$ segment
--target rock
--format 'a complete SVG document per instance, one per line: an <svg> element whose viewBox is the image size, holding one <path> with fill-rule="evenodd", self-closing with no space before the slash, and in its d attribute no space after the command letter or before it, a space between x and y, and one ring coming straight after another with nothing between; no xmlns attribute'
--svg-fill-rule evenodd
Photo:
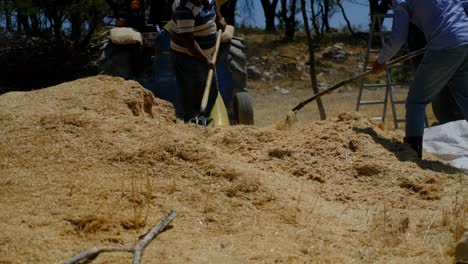
<svg viewBox="0 0 468 264"><path fill-rule="evenodd" d="M283 74L279 73L275 73L273 76L273 80L278 80L283 78L285 76Z"/></svg>
<svg viewBox="0 0 468 264"><path fill-rule="evenodd" d="M337 43L333 45L333 47L339 50L344 50L344 44L342 43Z"/></svg>
<svg viewBox="0 0 468 264"><path fill-rule="evenodd" d="M330 84L321 82L317 84L319 85L318 86L319 90L321 90L321 91L326 89L330 86L328 85Z"/></svg>
<svg viewBox="0 0 468 264"><path fill-rule="evenodd" d="M331 68L323 70L330 75L337 75L338 73L339 72L335 69Z"/></svg>
<svg viewBox="0 0 468 264"><path fill-rule="evenodd" d="M286 62L288 63L284 63L281 65L281 69L282 71L293 72L300 71L300 70L297 63L295 62Z"/></svg>
<svg viewBox="0 0 468 264"><path fill-rule="evenodd" d="M267 71L266 73L265 71L263 75L266 80L273 81L278 80L284 77L285 76L280 73L275 73Z"/></svg>
<svg viewBox="0 0 468 264"><path fill-rule="evenodd" d="M268 71L264 72L262 79L263 80L267 81L267 80L269 81L273 80L273 73L271 72Z"/></svg>
<svg viewBox="0 0 468 264"><path fill-rule="evenodd" d="M455 250L455 255L456 263L468 263L468 232L465 232L457 243Z"/></svg>
<svg viewBox="0 0 468 264"><path fill-rule="evenodd" d="M338 52L333 58L335 61L339 62L343 62L347 60L348 56L348 54L346 52L342 51Z"/></svg>
<svg viewBox="0 0 468 264"><path fill-rule="evenodd" d="M274 89L274 91L278 92L283 95L286 95L290 93L290 91L286 89L278 87L279 86L276 86L272 89Z"/></svg>
<svg viewBox="0 0 468 264"><path fill-rule="evenodd" d="M252 61L259 61L259 58L255 56L253 56L249 59Z"/></svg>
<svg viewBox="0 0 468 264"><path fill-rule="evenodd" d="M247 67L247 72L248 78L250 78L252 80L257 80L261 78L262 74L261 72L256 66L252 65Z"/></svg>
<svg viewBox="0 0 468 264"><path fill-rule="evenodd" d="M289 94L291 92L289 90L282 88L279 90L280 94L285 95Z"/></svg>
<svg viewBox="0 0 468 264"><path fill-rule="evenodd" d="M327 59L332 60L338 62L343 62L347 60L349 54L344 50L344 46L342 43L338 43L334 45L326 48L323 53L322 56L323 59Z"/></svg>

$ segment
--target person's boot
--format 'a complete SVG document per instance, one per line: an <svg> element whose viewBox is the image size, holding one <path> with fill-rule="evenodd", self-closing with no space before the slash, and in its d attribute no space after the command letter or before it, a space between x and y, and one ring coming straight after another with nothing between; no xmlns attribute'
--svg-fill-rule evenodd
<svg viewBox="0 0 468 264"><path fill-rule="evenodd" d="M411 136L409 137L404 137L404 143L408 144L412 149L416 152L418 159L422 160L422 155L423 137L421 136Z"/></svg>

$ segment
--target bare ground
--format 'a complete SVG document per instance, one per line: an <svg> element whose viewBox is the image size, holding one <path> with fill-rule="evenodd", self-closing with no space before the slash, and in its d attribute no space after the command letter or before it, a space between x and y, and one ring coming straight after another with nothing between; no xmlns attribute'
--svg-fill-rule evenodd
<svg viewBox="0 0 468 264"><path fill-rule="evenodd" d="M357 113L343 113L333 120L320 122L305 121L289 131L280 131L266 124L277 117L261 117L264 127L199 128L176 122L171 107L166 103L155 98L135 82L104 76L96 76L37 91L0 95L0 263L58 263L92 246L131 244L172 207L179 212L171 229L160 235L146 250L142 260L146 263L452 263L454 240L460 236L466 221L466 188L463 174L432 157L423 162L401 161L404 156L411 155L411 151L401 144L401 132L384 131ZM95 263L129 263L130 255L123 254L102 254Z"/></svg>

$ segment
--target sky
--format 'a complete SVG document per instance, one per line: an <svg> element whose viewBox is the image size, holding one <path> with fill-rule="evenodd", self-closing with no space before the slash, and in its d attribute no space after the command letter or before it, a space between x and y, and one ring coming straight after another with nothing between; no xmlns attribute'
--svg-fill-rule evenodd
<svg viewBox="0 0 468 264"><path fill-rule="evenodd" d="M360 27L361 30L366 31L368 30L370 21L369 15L369 11L368 0L343 0L343 5L345 9L347 16L353 26ZM249 15L242 11L242 3L239 9L241 9L240 14L237 19L238 22L249 25L256 25L260 28L264 28L265 24L263 10L261 5L260 0L254 0L254 14L253 18L247 17ZM337 28L341 28L346 27L346 23L341 12L338 8L337 11L330 19L330 23L332 27ZM298 19L302 21L302 16L299 12ZM242 15L243 12L245 16Z"/></svg>

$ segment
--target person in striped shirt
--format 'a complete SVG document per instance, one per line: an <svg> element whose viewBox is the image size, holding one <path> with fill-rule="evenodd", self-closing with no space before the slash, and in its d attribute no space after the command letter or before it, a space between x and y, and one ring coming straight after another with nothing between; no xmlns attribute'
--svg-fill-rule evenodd
<svg viewBox="0 0 468 264"><path fill-rule="evenodd" d="M181 100L181 104L183 109L182 113L184 121L188 122L193 118L200 114L199 111L208 72L209 69L214 69L215 66L212 61L211 57L214 51L217 35L217 28L225 30L226 24L220 13L216 0L175 0L172 7L173 14L173 18L171 38L171 46L173 59ZM208 111L213 106L213 99L216 95L216 89L212 87L208 107Z"/></svg>

